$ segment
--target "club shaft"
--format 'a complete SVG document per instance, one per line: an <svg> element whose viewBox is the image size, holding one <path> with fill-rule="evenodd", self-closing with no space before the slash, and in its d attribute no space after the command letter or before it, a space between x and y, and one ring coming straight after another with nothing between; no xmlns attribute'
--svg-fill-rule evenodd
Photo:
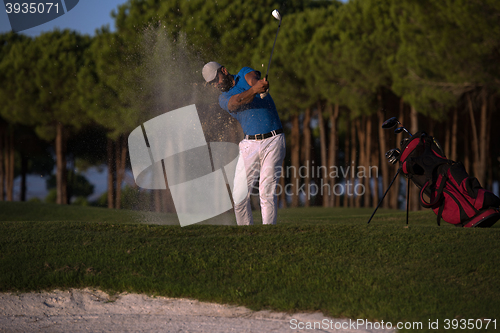
<svg viewBox="0 0 500 333"><path fill-rule="evenodd" d="M276 42L280 27L281 23L281 21L280 21L276 34L272 49L272 50L268 64L265 79L266 77L266 82L268 79L268 75L271 63L272 57L274 50Z"/></svg>
<svg viewBox="0 0 500 333"><path fill-rule="evenodd" d="M411 136L413 135L405 128L403 128L406 132L408 134Z"/></svg>

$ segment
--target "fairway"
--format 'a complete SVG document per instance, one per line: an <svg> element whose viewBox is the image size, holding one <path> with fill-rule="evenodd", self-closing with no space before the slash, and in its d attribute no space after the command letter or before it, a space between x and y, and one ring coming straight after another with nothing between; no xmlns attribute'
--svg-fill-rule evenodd
<svg viewBox="0 0 500 333"><path fill-rule="evenodd" d="M338 318L365 319L388 322L423 322L423 329L428 329L428 323L439 320L442 332L445 319L496 319L497 330L500 323L500 291L498 258L500 254L500 229L497 225L489 229L463 229L448 225L437 226L435 216L431 211L412 212L408 229L405 223L405 212L380 210L370 224L366 225L372 209L312 208L283 209L279 211L278 225L242 227L215 225L196 225L185 227L152 224L153 220L175 222L175 216L170 215L43 204L1 202L0 207L0 291L51 290L57 288L97 287L112 293L125 291L173 297L183 297L222 303L243 305L255 310L267 309L290 312L321 311L326 315ZM491 323L487 331L495 331ZM256 221L260 212L255 212Z"/></svg>

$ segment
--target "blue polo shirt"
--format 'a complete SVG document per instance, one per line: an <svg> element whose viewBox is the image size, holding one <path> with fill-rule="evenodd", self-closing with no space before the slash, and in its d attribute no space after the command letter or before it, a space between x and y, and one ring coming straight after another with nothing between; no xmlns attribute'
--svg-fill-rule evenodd
<svg viewBox="0 0 500 333"><path fill-rule="evenodd" d="M269 94L263 99L261 99L259 94L255 95L253 101L248 104L244 105L236 111L229 111L228 106L229 99L233 96L241 93L251 88L245 78L246 74L255 70L248 67L244 67L234 76L235 84L229 91L222 93L219 97L219 103L222 108L229 112L231 116L238 120L242 127L243 131L246 135L264 134L276 130L281 129L282 127L274 102L270 94Z"/></svg>

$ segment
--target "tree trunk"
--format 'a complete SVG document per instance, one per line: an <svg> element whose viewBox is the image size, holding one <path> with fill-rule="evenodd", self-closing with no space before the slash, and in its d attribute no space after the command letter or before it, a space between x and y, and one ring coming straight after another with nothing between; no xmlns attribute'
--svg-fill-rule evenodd
<svg viewBox="0 0 500 333"><path fill-rule="evenodd" d="M470 128L469 126L465 126L465 130L464 149L464 166L466 170L470 175L470 143L469 145L470 139Z"/></svg>
<svg viewBox="0 0 500 333"><path fill-rule="evenodd" d="M451 135L452 129L450 126L446 126L445 124L445 136L444 147L444 151L445 155L449 157L450 156L451 148Z"/></svg>
<svg viewBox="0 0 500 333"><path fill-rule="evenodd" d="M373 183L373 198L372 205L374 208L378 205L379 201L379 174L377 174L375 178L374 176ZM372 155L372 161L375 166L377 166L377 170L379 169L380 165L379 154L380 148L376 145L371 153ZM378 130L380 131L380 127ZM374 141L376 142L376 138Z"/></svg>
<svg viewBox="0 0 500 333"><path fill-rule="evenodd" d="M14 199L13 195L14 181L14 167L15 163L14 146L14 135L12 130L8 129L6 136L6 152L5 157L6 189L6 193L7 201L13 201Z"/></svg>
<svg viewBox="0 0 500 333"><path fill-rule="evenodd" d="M324 184L328 184L328 175L326 170L327 164L327 148L326 135L325 124L322 111L322 106L320 101L317 104L318 121L320 136L320 142L321 162L320 166L321 174L321 178L322 182L320 182L320 188L322 189ZM322 207L329 207L329 195L331 192L331 188L330 191L322 191Z"/></svg>
<svg viewBox="0 0 500 333"><path fill-rule="evenodd" d="M487 146L487 142L488 112L488 98L486 89L483 88L481 95L482 104L481 107L481 113L480 134L479 138L481 143L477 149L479 150L480 159L478 165L478 179L480 184L486 187L486 178L487 156L487 151L489 150Z"/></svg>
<svg viewBox="0 0 500 333"><path fill-rule="evenodd" d="M366 131L365 154L366 161L365 162L366 172L366 176L364 179L365 196L364 205L365 208L371 207L372 193L370 184L372 177L371 171L372 161L371 155L372 147L372 117L371 115L367 117L366 124Z"/></svg>
<svg viewBox="0 0 500 333"><path fill-rule="evenodd" d="M419 197L419 190L411 181L409 182L410 186L410 209L413 210L420 210ZM418 119L418 114L416 109L412 105L411 110L411 133L415 133L418 132L419 128Z"/></svg>
<svg viewBox="0 0 500 333"><path fill-rule="evenodd" d="M487 174L488 183L487 188L488 190L493 191L494 173L493 160L492 155L491 136L491 132L493 120L493 112L495 108L495 95L491 94L489 98L490 102L488 110L487 128L486 141L485 143L487 148L487 154L486 152L488 168L486 169L489 171Z"/></svg>
<svg viewBox="0 0 500 333"><path fill-rule="evenodd" d="M108 190L107 194L108 208L115 208L115 189L114 184L115 178L114 180L115 172L115 158L114 153L115 151L114 146L114 142L109 137L107 140L107 186Z"/></svg>
<svg viewBox="0 0 500 333"><path fill-rule="evenodd" d="M304 135L302 152L303 156L303 161L302 166L305 166L306 174L304 179L305 197L304 206L309 208L310 204L310 168L312 164L311 161L311 128L310 130L311 111L308 107L305 111L303 123L303 137Z"/></svg>
<svg viewBox="0 0 500 333"><path fill-rule="evenodd" d="M22 154L21 159L21 174L20 195L20 201L24 202L26 201L27 187L27 183L26 181L28 169L28 158Z"/></svg>
<svg viewBox="0 0 500 333"><path fill-rule="evenodd" d="M338 148L337 139L337 120L339 116L339 105L335 104L334 109L330 103L328 109L331 127L330 132L328 164L328 168L337 166L337 152ZM330 207L339 206L340 202L339 198L337 198L335 194L334 189L336 182L336 178L334 177L329 178L330 184L330 196L329 205Z"/></svg>
<svg viewBox="0 0 500 333"><path fill-rule="evenodd" d="M291 157L292 173L291 178L292 198L291 207L299 207L299 193L298 193L300 186L300 178L298 174L299 167L300 161L300 137L299 118L297 114L291 116L292 127L291 134Z"/></svg>
<svg viewBox="0 0 500 333"><path fill-rule="evenodd" d="M378 93L379 107L377 111L378 120L379 124L378 129L379 137L380 157L382 173L382 183L383 191L387 190L389 182L389 170L388 163L384 163L385 157L385 153L387 150L385 135L385 131L381 130L381 126L385 120L385 116L383 110L382 92ZM389 200L384 200L383 205L384 208L389 208Z"/></svg>
<svg viewBox="0 0 500 333"><path fill-rule="evenodd" d="M124 135L120 135L117 143L115 147L116 149L116 189L115 208L120 210L121 206L121 188L125 173L127 149L126 137Z"/></svg>
<svg viewBox="0 0 500 333"><path fill-rule="evenodd" d="M176 213L175 206L172 197L170 189L169 190L168 185L167 183L167 188L166 190L162 190L162 196L161 194L162 199L162 203L163 207L162 211L165 213Z"/></svg>
<svg viewBox="0 0 500 333"><path fill-rule="evenodd" d="M474 176L480 180L480 169L479 171L480 166L478 165L480 160L480 156L479 141L476 124L472 101L470 95L471 94L467 94L468 105L469 109L469 113L471 122L472 136L473 145L472 146L472 151L474 158L472 165L474 172Z"/></svg>
<svg viewBox="0 0 500 333"><path fill-rule="evenodd" d="M456 107L454 108L453 109L452 123L451 140L451 154L450 156L451 160L456 161L457 159L457 137L458 117L458 112Z"/></svg>
<svg viewBox="0 0 500 333"><path fill-rule="evenodd" d="M56 182L57 196L56 203L62 205L67 203L67 179L66 156L66 146L65 129L63 124L58 122L56 126L56 163L57 167L56 176Z"/></svg>
<svg viewBox="0 0 500 333"><path fill-rule="evenodd" d="M5 127L0 124L0 201L4 201L5 199L5 171L4 164L5 160L4 157L6 152L5 137Z"/></svg>
<svg viewBox="0 0 500 333"><path fill-rule="evenodd" d="M75 167L74 158L68 159L67 157L66 162L66 170L71 170L74 172L67 172L66 183L69 184L74 184L75 182L76 176L76 172ZM73 196L72 189L70 185L69 186L68 184L66 193L67 203L71 205L71 197Z"/></svg>
<svg viewBox="0 0 500 333"><path fill-rule="evenodd" d="M356 124L354 119L351 124L351 151L350 156L351 156L349 168L350 180L350 186L347 187L347 191L349 191L349 203L350 207L355 207L356 201L355 203L354 189L355 181L356 183L355 173L353 173L353 169L355 169L357 164L357 156L356 151L357 145L355 128Z"/></svg>
<svg viewBox="0 0 500 333"><path fill-rule="evenodd" d="M349 207L349 198L347 194L347 182L348 182L350 178L349 174L350 174L348 167L350 167L351 164L350 159L350 140L351 124L350 117L348 114L346 117L346 127L345 142L344 151L345 161L344 166L345 180L344 178L345 184L343 192L343 207Z"/></svg>
<svg viewBox="0 0 500 333"><path fill-rule="evenodd" d="M154 196L154 200L155 212L162 212L162 203L161 192L165 190L153 190Z"/></svg>
<svg viewBox="0 0 500 333"><path fill-rule="evenodd" d="M366 130L363 125L366 125L366 116L362 116L362 117L357 119L356 122L357 133L359 145L359 161L358 165L362 168L366 167L366 160L365 156L366 148L365 150L366 142ZM355 202L355 207L361 207L363 197L360 195L356 195ZM364 184L364 178L359 178L358 170L361 168L357 168L355 173L357 180L358 184Z"/></svg>

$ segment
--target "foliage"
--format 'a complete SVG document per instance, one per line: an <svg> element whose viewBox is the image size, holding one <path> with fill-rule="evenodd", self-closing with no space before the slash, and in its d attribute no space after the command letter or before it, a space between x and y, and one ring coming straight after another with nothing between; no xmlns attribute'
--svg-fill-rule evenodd
<svg viewBox="0 0 500 333"><path fill-rule="evenodd" d="M41 34L26 49L26 55L20 56L24 61L28 61L31 72L27 81L31 84L30 89L37 92L27 97L33 98L31 108L25 109L18 113L18 116L33 122L37 133L40 137L49 141L55 139L55 123L61 123L77 130L88 121L78 101L78 93L75 88L77 84L77 75L83 64L83 53L90 41L88 37L66 30L62 31L56 30L52 32Z"/></svg>
<svg viewBox="0 0 500 333"><path fill-rule="evenodd" d="M71 203L72 205L85 206L89 206L89 203L86 197L82 196L77 196Z"/></svg>
<svg viewBox="0 0 500 333"><path fill-rule="evenodd" d="M226 65L230 71L236 71L235 67L251 66L252 51L260 38L269 38L260 34L266 22L274 20L271 15L272 8L278 8L285 16L303 10L308 7L326 6L329 1L271 0L264 0L257 4L246 1L232 1L228 0L210 1L195 0L188 1L131 0L119 8L114 14L116 21L117 30L127 36L136 36L148 28L163 27L172 34L174 40L178 39L181 34L186 34L188 45L193 46L196 53L202 55L204 62L215 60Z"/></svg>
<svg viewBox="0 0 500 333"><path fill-rule="evenodd" d="M138 58L133 49L133 41L127 41L121 35L110 32L104 29L98 32L85 54L85 65L79 75L78 80L79 102L85 109L89 118L98 124L108 129L110 138L116 139L120 134L129 132L140 123L141 116L140 101L137 93L142 90L137 79Z"/></svg>
<svg viewBox="0 0 500 333"><path fill-rule="evenodd" d="M21 157L27 159L27 174L33 174L39 176L49 175L53 172L55 164L53 157L50 151L50 144L36 136L33 128L25 125L16 125L14 133L15 140L14 144L17 154L15 161L15 176L20 175L22 171L21 162Z"/></svg>
<svg viewBox="0 0 500 333"><path fill-rule="evenodd" d="M151 191L146 190L142 190L139 188L126 185L122 189L121 208L125 210L138 210L147 211L151 210L151 205L152 195ZM107 192L102 193L96 200L89 204L96 207L108 207L108 200Z"/></svg>
<svg viewBox="0 0 500 333"><path fill-rule="evenodd" d="M107 132L105 128L93 122L83 127L76 133L69 138L67 144L69 155L74 162L75 167L80 171L84 171L92 166L100 166L106 162L106 138Z"/></svg>
<svg viewBox="0 0 500 333"><path fill-rule="evenodd" d="M497 17L500 13L500 4L496 1L483 0L474 2L466 1L443 1L439 2L427 1L392 1L392 19L397 26L399 37L401 41L398 50L389 57L390 68L394 81L393 90L425 114L438 117L435 113L437 107L431 103L436 102L445 107L454 106L462 94L484 85L499 87L500 67L497 60L500 43L500 30Z"/></svg>
<svg viewBox="0 0 500 333"><path fill-rule="evenodd" d="M73 170L69 170L68 175L68 189L69 197L81 197L85 198L94 193L94 185L90 183L84 175L77 173L76 174ZM56 179L55 175L51 175L46 181L46 186L49 191L56 188Z"/></svg>
<svg viewBox="0 0 500 333"><path fill-rule="evenodd" d="M33 197L28 200L29 203L34 203L39 204L37 203L42 203L41 199L37 197Z"/></svg>
<svg viewBox="0 0 500 333"><path fill-rule="evenodd" d="M32 125L33 119L25 115L36 111L36 107L34 101L37 97L38 91L32 80L34 73L32 66L36 58L35 54L29 51L32 49L33 39L11 32L9 33L0 35L0 82L5 83L0 86L0 116L12 124L17 123Z"/></svg>
<svg viewBox="0 0 500 333"><path fill-rule="evenodd" d="M303 108L309 107L322 98L320 92L309 78L313 70L312 63L316 60L304 57L305 52L314 33L332 13L335 6L331 5L326 11L324 8L310 9L283 17L283 22L277 39L272 61L269 80L272 87L270 90L277 107L285 112L280 112L282 118L287 119L287 110L296 111ZM254 68L261 71L263 77L266 72L278 24L276 21L270 21L262 31L263 35L269 36L269 38L260 38L258 46L254 52L253 63L263 65Z"/></svg>
<svg viewBox="0 0 500 333"><path fill-rule="evenodd" d="M57 190L55 188L51 188L48 193L44 200L46 202L44 203L54 204L56 203L57 197Z"/></svg>
<svg viewBox="0 0 500 333"><path fill-rule="evenodd" d="M391 81L386 62L388 55L395 51L398 45L394 23L388 18L389 5L386 1L378 0L362 1L354 0L339 8L327 19L328 23L318 29L309 45L307 54L314 59L312 73L314 73L313 81L319 86L324 98L334 103L339 103L348 107L357 115L361 113L373 113L377 108L377 96L381 89L391 87Z"/></svg>

